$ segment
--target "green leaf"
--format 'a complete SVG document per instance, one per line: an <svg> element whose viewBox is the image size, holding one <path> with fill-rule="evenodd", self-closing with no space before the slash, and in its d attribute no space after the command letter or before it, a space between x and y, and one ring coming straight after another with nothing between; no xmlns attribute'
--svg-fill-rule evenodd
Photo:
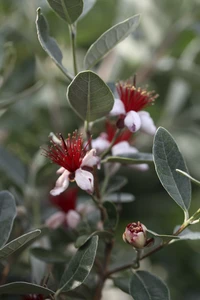
<svg viewBox="0 0 200 300"><path fill-rule="evenodd" d="M85 16L92 8L95 4L96 2L96 0L84 0L83 9L82 13L79 18L79 20L85 17Z"/></svg>
<svg viewBox="0 0 200 300"><path fill-rule="evenodd" d="M12 283L11 283L3 285L0 286L0 294L10 294L19 295L36 294L40 294L48 296L48 295L53 294L55 292L45 287L30 283L26 282L14 282Z"/></svg>
<svg viewBox="0 0 200 300"><path fill-rule="evenodd" d="M129 193L123 193L117 192L119 193L108 194L110 195L105 195L105 197L103 197L107 200L105 201L110 201L116 203L127 203L131 202L135 200L135 196Z"/></svg>
<svg viewBox="0 0 200 300"><path fill-rule="evenodd" d="M144 271L138 271L133 274L133 275L130 282L130 294L133 298L135 300L169 300L170 298L170 294L168 289L165 283L160 280L157 276L153 275L148 272Z"/></svg>
<svg viewBox="0 0 200 300"><path fill-rule="evenodd" d="M52 9L56 12L59 17L60 17L69 24L73 24L78 18L81 14L83 10L83 0L72 0L74 1L68 0L47 0Z"/></svg>
<svg viewBox="0 0 200 300"><path fill-rule="evenodd" d="M90 272L94 263L95 258L98 244L98 236L93 236L84 246L78 249L76 253L71 260L63 275L61 279L60 286L59 290L56 292L56 296L62 292L66 292L74 289L81 285L86 279Z"/></svg>
<svg viewBox="0 0 200 300"><path fill-rule="evenodd" d="M32 255L38 259L47 263L66 263L68 260L68 258L63 254L57 251L53 250L48 250L43 248L35 247L37 248L32 248L30 251Z"/></svg>
<svg viewBox="0 0 200 300"><path fill-rule="evenodd" d="M113 236L110 232L106 231L97 231L93 232L93 233L89 235L85 235L79 236L75 243L75 247L78 248L82 247L88 240L92 237L96 235L105 239L109 239L113 237Z"/></svg>
<svg viewBox="0 0 200 300"><path fill-rule="evenodd" d="M161 239L165 242L167 242L173 239L179 239L179 236L172 235L160 234L154 232L148 229L146 229L147 231L148 232L154 236L156 237L163 238Z"/></svg>
<svg viewBox="0 0 200 300"><path fill-rule="evenodd" d="M176 203L186 212L187 212L190 206L191 196L191 183L189 179L176 172L176 169L180 169L187 172L187 169L183 158L180 152L176 143L168 131L160 126L157 131L154 139L153 152L155 166L157 174L163 186Z"/></svg>
<svg viewBox="0 0 200 300"><path fill-rule="evenodd" d="M8 151L4 148L0 146L0 169L5 172L8 177L17 185L22 188L25 184L26 180L26 169L25 167L19 159L13 155Z"/></svg>
<svg viewBox="0 0 200 300"><path fill-rule="evenodd" d="M113 278L114 285L120 289L124 292L128 294L129 294L129 283L130 285L129 280L130 282L129 278L125 277L116 277L118 278Z"/></svg>
<svg viewBox="0 0 200 300"><path fill-rule="evenodd" d="M67 97L74 111L78 114L80 118L89 122L93 121L104 116L108 114L113 107L114 101L113 95L109 88L104 82L98 75L91 71L83 71L78 74L71 83L68 87L67 93Z"/></svg>
<svg viewBox="0 0 200 300"><path fill-rule="evenodd" d="M187 173L181 170L177 169L176 170L177 172L187 177L193 182L198 185L200 185L200 181L197 180L191 176Z"/></svg>
<svg viewBox="0 0 200 300"><path fill-rule="evenodd" d="M5 244L9 237L12 229L14 219L16 215L16 207L15 200L12 194L7 191L1 191L0 194L0 248Z"/></svg>
<svg viewBox="0 0 200 300"><path fill-rule="evenodd" d="M152 154L148 153L137 153L133 154L129 153L131 154L122 154L119 156L109 156L105 158L102 162L104 163L107 162L118 162L122 164L136 164L151 163L153 162L153 158Z"/></svg>
<svg viewBox="0 0 200 300"><path fill-rule="evenodd" d="M104 229L107 230L115 230L117 226L118 222L118 213L116 209L116 207L112 202L106 201L103 204L104 208L105 208L107 213L107 217L104 223Z"/></svg>
<svg viewBox="0 0 200 300"><path fill-rule="evenodd" d="M63 73L67 78L71 81L73 77L67 70L63 65L62 62L63 56L61 51L55 39L51 37L50 38L48 24L46 19L43 15L40 8L38 8L37 11L36 24L38 39L41 45L44 50L51 58Z"/></svg>
<svg viewBox="0 0 200 300"><path fill-rule="evenodd" d="M200 232L192 231L187 228L184 231L179 234L179 241L182 240L199 240L200 238ZM177 226L174 230L175 233L180 227L181 226Z"/></svg>
<svg viewBox="0 0 200 300"><path fill-rule="evenodd" d="M88 50L85 57L84 61L85 69L90 69L111 50L119 43L125 39L131 33L136 29L139 23L140 18L139 14L134 16L112 27L100 36L91 46Z"/></svg>
<svg viewBox="0 0 200 300"><path fill-rule="evenodd" d="M38 236L39 234L40 236L41 231L37 229L37 230L32 231L21 236L20 237L13 240L7 244L2 248L0 250L0 259L4 259L13 253L27 243Z"/></svg>

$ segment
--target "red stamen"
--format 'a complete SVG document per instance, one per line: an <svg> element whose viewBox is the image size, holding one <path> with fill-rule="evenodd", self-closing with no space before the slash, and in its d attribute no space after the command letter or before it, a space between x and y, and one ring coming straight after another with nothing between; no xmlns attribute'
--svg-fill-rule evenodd
<svg viewBox="0 0 200 300"><path fill-rule="evenodd" d="M134 85L133 85L128 81L124 83L123 82L119 82L116 86L119 96L125 107L126 112L128 112L132 110L137 112L141 110L145 107L149 105L152 105L154 101L158 96L154 91L147 92L145 89L135 87L135 78L134 81Z"/></svg>
<svg viewBox="0 0 200 300"><path fill-rule="evenodd" d="M117 127L108 121L106 121L106 132L108 137L108 141L111 142L112 142L113 139L115 135L117 128ZM132 134L133 133L128 130L124 130L117 138L115 141L114 145L120 142L125 141L129 141L131 137Z"/></svg>
<svg viewBox="0 0 200 300"><path fill-rule="evenodd" d="M89 141L84 147L83 142L83 140L81 135L77 134L76 130L71 137L70 133L65 141L61 134L59 134L60 144L56 143L51 139L52 146L47 149L49 150L44 149L44 155L52 160L52 162L53 162L66 169L71 173L75 172L78 168L79 169L83 159L86 154L88 150L87 149L89 145Z"/></svg>

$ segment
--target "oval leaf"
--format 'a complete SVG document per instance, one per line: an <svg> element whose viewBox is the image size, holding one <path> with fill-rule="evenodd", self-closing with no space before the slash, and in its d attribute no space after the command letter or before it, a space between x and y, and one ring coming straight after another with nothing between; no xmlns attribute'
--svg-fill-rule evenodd
<svg viewBox="0 0 200 300"><path fill-rule="evenodd" d="M164 282L162 282L159 278L154 275L153 275L148 272L144 271L139 271L135 273L134 273L131 279L130 284L130 290L129 288L130 294L134 300L156 300L160 299L165 300L169 300L170 298L169 290L168 289Z"/></svg>
<svg viewBox="0 0 200 300"><path fill-rule="evenodd" d="M157 131L154 139L153 152L155 167L158 176L163 186L176 203L186 212L189 209L191 200L191 183L189 179L176 172L176 169L180 169L187 172L187 169L183 158L180 152L176 143L168 131L164 128L160 127Z"/></svg>
<svg viewBox="0 0 200 300"><path fill-rule="evenodd" d="M74 111L78 114L80 118L89 122L93 121L104 116L108 114L113 107L114 101L113 95L109 88L104 82L98 75L91 71L85 71L79 73L74 79L68 87L67 93L67 97Z"/></svg>
<svg viewBox="0 0 200 300"><path fill-rule="evenodd" d="M129 34L135 30L139 23L140 15L136 15L112 27L100 36L91 46L87 52L84 61L85 69L90 69L111 50L119 43L125 39Z"/></svg>
<svg viewBox="0 0 200 300"><path fill-rule="evenodd" d="M39 235L40 235L41 231L37 229L37 230L32 231L23 235L18 238L13 240L7 244L2 248L0 250L0 259L1 259L5 258L10 255L17 250L30 241L35 238Z"/></svg>
<svg viewBox="0 0 200 300"><path fill-rule="evenodd" d="M51 58L63 73L67 78L71 81L73 77L67 70L63 65L62 62L63 56L61 51L55 39L49 36L49 29L48 24L46 19L41 12L41 8L38 8L37 11L36 23L37 33L38 39L42 47L45 51Z"/></svg>
<svg viewBox="0 0 200 300"><path fill-rule="evenodd" d="M73 24L78 18L81 14L83 10L83 1L81 0L74 0L72 1L68 0L47 0L52 9L56 12L59 17L60 17L69 24Z"/></svg>
<svg viewBox="0 0 200 300"><path fill-rule="evenodd" d="M148 153L137 153L131 154L123 154L119 156L109 156L105 158L102 162L118 162L122 164L136 164L151 163L153 162L153 158L152 154Z"/></svg>
<svg viewBox="0 0 200 300"><path fill-rule="evenodd" d="M178 237L179 237L179 241L182 240L199 240L200 238L200 232L194 231L192 231L187 228L182 232L180 233ZM175 233L180 227L181 226L176 226L174 230Z"/></svg>
<svg viewBox="0 0 200 300"><path fill-rule="evenodd" d="M61 279L60 286L59 290L56 292L56 296L62 292L66 292L74 289L81 285L86 279L90 272L94 263L94 261L96 254L98 243L98 236L93 236L84 246L78 249L76 253L71 260L63 275Z"/></svg>
<svg viewBox="0 0 200 300"><path fill-rule="evenodd" d="M0 294L12 294L17 295L36 294L40 294L48 296L49 295L54 294L54 291L51 290L42 286L26 282L13 282L15 283L11 283L0 286Z"/></svg>
<svg viewBox="0 0 200 300"><path fill-rule="evenodd" d="M5 172L8 177L17 185L21 187L22 187L25 185L26 179L26 169L22 162L8 151L2 147L0 145L0 169Z"/></svg>
<svg viewBox="0 0 200 300"><path fill-rule="evenodd" d="M105 207L107 214L107 218L104 223L104 229L107 230L115 230L117 226L118 222L118 213L116 209L116 207L113 203L109 201L105 201L103 204L104 208Z"/></svg>
<svg viewBox="0 0 200 300"><path fill-rule="evenodd" d="M16 207L15 200L11 193L10 193L7 191L1 191L0 194L0 231L1 229L0 238L0 248L5 244L9 237L12 229L14 219L16 215Z"/></svg>
<svg viewBox="0 0 200 300"><path fill-rule="evenodd" d="M96 235L105 239L111 239L113 236L110 232L106 231L97 231L93 232L93 233L89 235L85 235L79 236L77 240L76 239L75 247L78 248L82 247L90 238Z"/></svg>
<svg viewBox="0 0 200 300"><path fill-rule="evenodd" d="M68 259L64 254L63 254L54 250L50 250L38 247L37 247L30 249L31 254L39 260L40 260L47 263L64 263L69 260Z"/></svg>
<svg viewBox="0 0 200 300"><path fill-rule="evenodd" d="M191 176L187 173L181 170L177 169L176 170L177 172L187 177L193 182L198 185L200 185L200 181L199 181Z"/></svg>
<svg viewBox="0 0 200 300"><path fill-rule="evenodd" d="M96 2L96 0L84 0L83 10L81 16L80 14L79 20L85 17L85 16L92 8Z"/></svg>

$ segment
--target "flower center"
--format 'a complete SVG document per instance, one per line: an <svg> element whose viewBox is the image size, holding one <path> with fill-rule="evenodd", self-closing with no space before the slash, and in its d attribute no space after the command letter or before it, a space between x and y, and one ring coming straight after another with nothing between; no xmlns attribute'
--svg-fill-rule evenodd
<svg viewBox="0 0 200 300"><path fill-rule="evenodd" d="M123 128L124 126L124 117L123 119L123 126L121 127L116 126L107 121L106 124L106 128L107 138L109 142L113 142L112 141L115 135L117 128ZM114 145L120 142L125 141L129 141L131 137L132 133L128 130L124 130L117 138L114 143ZM121 121L121 119L117 120L120 121Z"/></svg>
<svg viewBox="0 0 200 300"><path fill-rule="evenodd" d="M137 112L141 110L145 107L149 105L153 104L154 100L159 96L153 91L147 92L146 90L141 88L137 88L129 82L125 83L121 82L119 82L116 86L119 96L124 105L126 112L128 112L132 110Z"/></svg>
<svg viewBox="0 0 200 300"><path fill-rule="evenodd" d="M74 174L73 174L76 170L80 168L83 159L87 152L87 150L89 142L84 146L83 145L83 141L82 136L77 134L76 130L71 137L70 133L67 138L66 141L60 133L59 136L60 143L55 143L51 138L51 144L52 142L51 148L50 146L48 150L44 150L44 155L49 158L55 163L62 167L63 167L71 173L72 177L69 177L69 180L72 181L74 180Z"/></svg>
<svg viewBox="0 0 200 300"><path fill-rule="evenodd" d="M140 222L134 223L136 222L132 223L131 223L127 225L127 229L132 233L136 233L143 232L143 229Z"/></svg>

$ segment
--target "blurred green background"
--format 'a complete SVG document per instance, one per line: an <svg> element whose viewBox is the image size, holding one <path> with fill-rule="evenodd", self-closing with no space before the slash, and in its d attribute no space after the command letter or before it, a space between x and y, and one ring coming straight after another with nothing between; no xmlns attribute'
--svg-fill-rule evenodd
<svg viewBox="0 0 200 300"><path fill-rule="evenodd" d="M125 79L137 73L137 85L147 85L160 95L154 106L149 108L157 126L162 126L169 130L177 142L186 161L191 175L200 180L200 16L200 0L97 0L92 10L78 23L77 50L80 71L85 53L91 44L109 27L135 14L141 13L141 23L137 30L116 48L94 69L105 81L113 83L120 79ZM60 132L64 135L80 127L81 123L71 110L66 100L67 81L43 50L38 42L35 25L36 9L40 6L49 23L51 36L55 37L63 52L63 63L72 73L72 59L67 25L54 14L45 0L0 0L0 173L1 177L0 184L1 189L8 189L16 195L18 203L22 203L30 188L34 189L34 197L43 204L46 200L49 189L54 184L56 167L45 163L38 148L47 143L49 132ZM119 241L126 223L139 220L154 231L161 233L171 233L174 227L183 221L183 213L162 188L155 173L153 165L148 172L141 173L123 167L118 173L128 176L129 182L122 190L135 195L136 199L133 203L123 205L122 216L119 229ZM153 256L149 261L149 270L162 277L169 285L173 300L200 300L200 245L198 241L192 242L181 242L170 246ZM152 139L142 133L136 136L135 145L142 151L151 152ZM193 199L191 213L199 209L200 190L193 186ZM22 192L25 186L27 191ZM198 223L195 229L199 229Z"/></svg>

